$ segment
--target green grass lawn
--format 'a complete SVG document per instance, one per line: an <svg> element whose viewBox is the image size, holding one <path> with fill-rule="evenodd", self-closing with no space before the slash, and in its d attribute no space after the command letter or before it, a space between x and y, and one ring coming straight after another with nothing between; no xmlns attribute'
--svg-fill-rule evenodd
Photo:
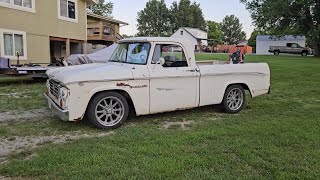
<svg viewBox="0 0 320 180"><path fill-rule="evenodd" d="M221 112L219 108L211 106L182 111L133 118L122 127L116 130L114 135L98 138L77 140L66 144L47 144L35 150L36 156L28 160L24 159L25 154L15 154L10 157L10 163L0 165L0 175L14 177L45 179L239 179L320 179L320 59L312 57L288 56L247 56L247 62L267 62L271 67L272 94L247 100L246 109L239 114L229 115ZM90 131L100 131L86 126L85 123L69 123L61 122L57 119L40 119L30 122L34 124L18 122L10 124L0 124L0 137L21 136L29 136L33 133L38 134L63 133L78 129L83 132ZM18 91L28 91L33 99L24 98L17 103L12 103L9 98L0 96L0 111L7 111L14 107L23 110L41 108L46 104L41 102L38 96L45 88L43 84L19 84L0 86L0 94L6 94ZM168 129L162 127L165 121L175 122L186 121L194 121L185 132L178 126L174 126ZM196 58L201 60L218 59L227 60L227 55L216 55L198 54ZM32 107L25 107L32 103Z"/></svg>

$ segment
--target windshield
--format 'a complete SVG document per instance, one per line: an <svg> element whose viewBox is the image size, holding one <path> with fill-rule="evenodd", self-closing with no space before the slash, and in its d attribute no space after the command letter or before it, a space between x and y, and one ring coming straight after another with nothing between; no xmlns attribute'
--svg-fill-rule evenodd
<svg viewBox="0 0 320 180"><path fill-rule="evenodd" d="M143 65L147 64L147 60L148 58L149 52L151 45L148 43L122 43L118 45L118 46L111 57L109 61L112 62L117 62L133 64L138 64Z"/></svg>

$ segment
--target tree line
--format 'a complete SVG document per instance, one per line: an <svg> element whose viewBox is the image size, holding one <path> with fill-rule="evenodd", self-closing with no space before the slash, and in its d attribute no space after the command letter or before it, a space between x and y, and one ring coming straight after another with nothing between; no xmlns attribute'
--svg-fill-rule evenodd
<svg viewBox="0 0 320 180"><path fill-rule="evenodd" d="M234 44L241 40L246 39L245 34L242 30L242 25L237 17L233 15L227 17L220 23L212 21L205 21L202 11L199 4L193 3L189 0L180 0L180 3L174 2L168 9L164 0L149 0L144 9L138 13L138 35L145 36L169 36L180 27L190 27L202 29L208 32L209 39L214 39L219 43ZM272 35L281 37L288 34L297 35L305 35L307 38L307 45L314 49L315 56L320 56L320 0L289 0L285 1L271 0L239 0L244 4L251 14L253 20L253 24L256 28L248 42L249 45L255 47L256 35ZM107 16L111 16L112 12L113 4L104 0L98 0L97 4L88 7L88 11L101 15Z"/></svg>
<svg viewBox="0 0 320 180"><path fill-rule="evenodd" d="M138 36L170 36L181 27L186 27L197 28L204 31L208 32L208 38L213 39L216 43L235 44L242 40L246 40L246 34L242 29L242 25L237 17L233 15L225 17L223 21L219 23L212 21L206 21L201 8L200 9L200 5L195 2L192 3L190 0L180 0L179 3L175 1L172 4L170 8L167 8L165 0L150 0L146 3L146 7L138 13L137 22L138 20Z"/></svg>
<svg viewBox="0 0 320 180"><path fill-rule="evenodd" d="M257 34L275 35L280 37L288 34L297 35L303 35L307 37L307 45L312 48L314 48L314 52L315 56L320 56L320 0L288 0L284 1L274 0L241 0L241 2L245 4L250 13L253 20L253 24L258 28L253 32L251 42L253 42Z"/></svg>

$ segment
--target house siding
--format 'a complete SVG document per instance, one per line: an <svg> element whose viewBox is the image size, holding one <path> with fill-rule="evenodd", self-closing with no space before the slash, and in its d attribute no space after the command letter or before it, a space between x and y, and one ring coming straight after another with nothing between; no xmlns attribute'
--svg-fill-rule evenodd
<svg viewBox="0 0 320 180"><path fill-rule="evenodd" d="M198 40L194 37L196 37L200 39L207 39L208 36L207 33L197 29L187 28L181 28L175 32L171 37L178 38L185 38L192 42L193 47L201 45L207 46L208 45L208 41L206 40ZM183 35L179 34L182 32L180 31L183 31Z"/></svg>
<svg viewBox="0 0 320 180"><path fill-rule="evenodd" d="M76 23L62 20L58 19L58 0L35 0L35 13L12 9L0 6L0 29L4 29L20 31L26 32L27 50L28 56L27 58L28 62L37 63L50 63L50 43L49 38L50 36L55 37L65 38L86 41L86 4L84 0L78 0L78 22Z"/></svg>
<svg viewBox="0 0 320 180"><path fill-rule="evenodd" d="M176 38L183 38L188 39L195 49L196 44L197 46L198 44L197 38L196 40L192 35L191 35L183 29L181 27L179 30L174 33L171 37ZM181 31L183 31L183 35L180 34Z"/></svg>

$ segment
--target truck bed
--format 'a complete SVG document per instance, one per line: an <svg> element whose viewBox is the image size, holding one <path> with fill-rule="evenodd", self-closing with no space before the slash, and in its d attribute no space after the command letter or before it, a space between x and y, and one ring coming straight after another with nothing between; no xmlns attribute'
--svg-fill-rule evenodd
<svg viewBox="0 0 320 180"><path fill-rule="evenodd" d="M220 65L227 64L227 63L226 61L216 60L199 60L201 61L196 61L196 65L198 66L213 65Z"/></svg>

